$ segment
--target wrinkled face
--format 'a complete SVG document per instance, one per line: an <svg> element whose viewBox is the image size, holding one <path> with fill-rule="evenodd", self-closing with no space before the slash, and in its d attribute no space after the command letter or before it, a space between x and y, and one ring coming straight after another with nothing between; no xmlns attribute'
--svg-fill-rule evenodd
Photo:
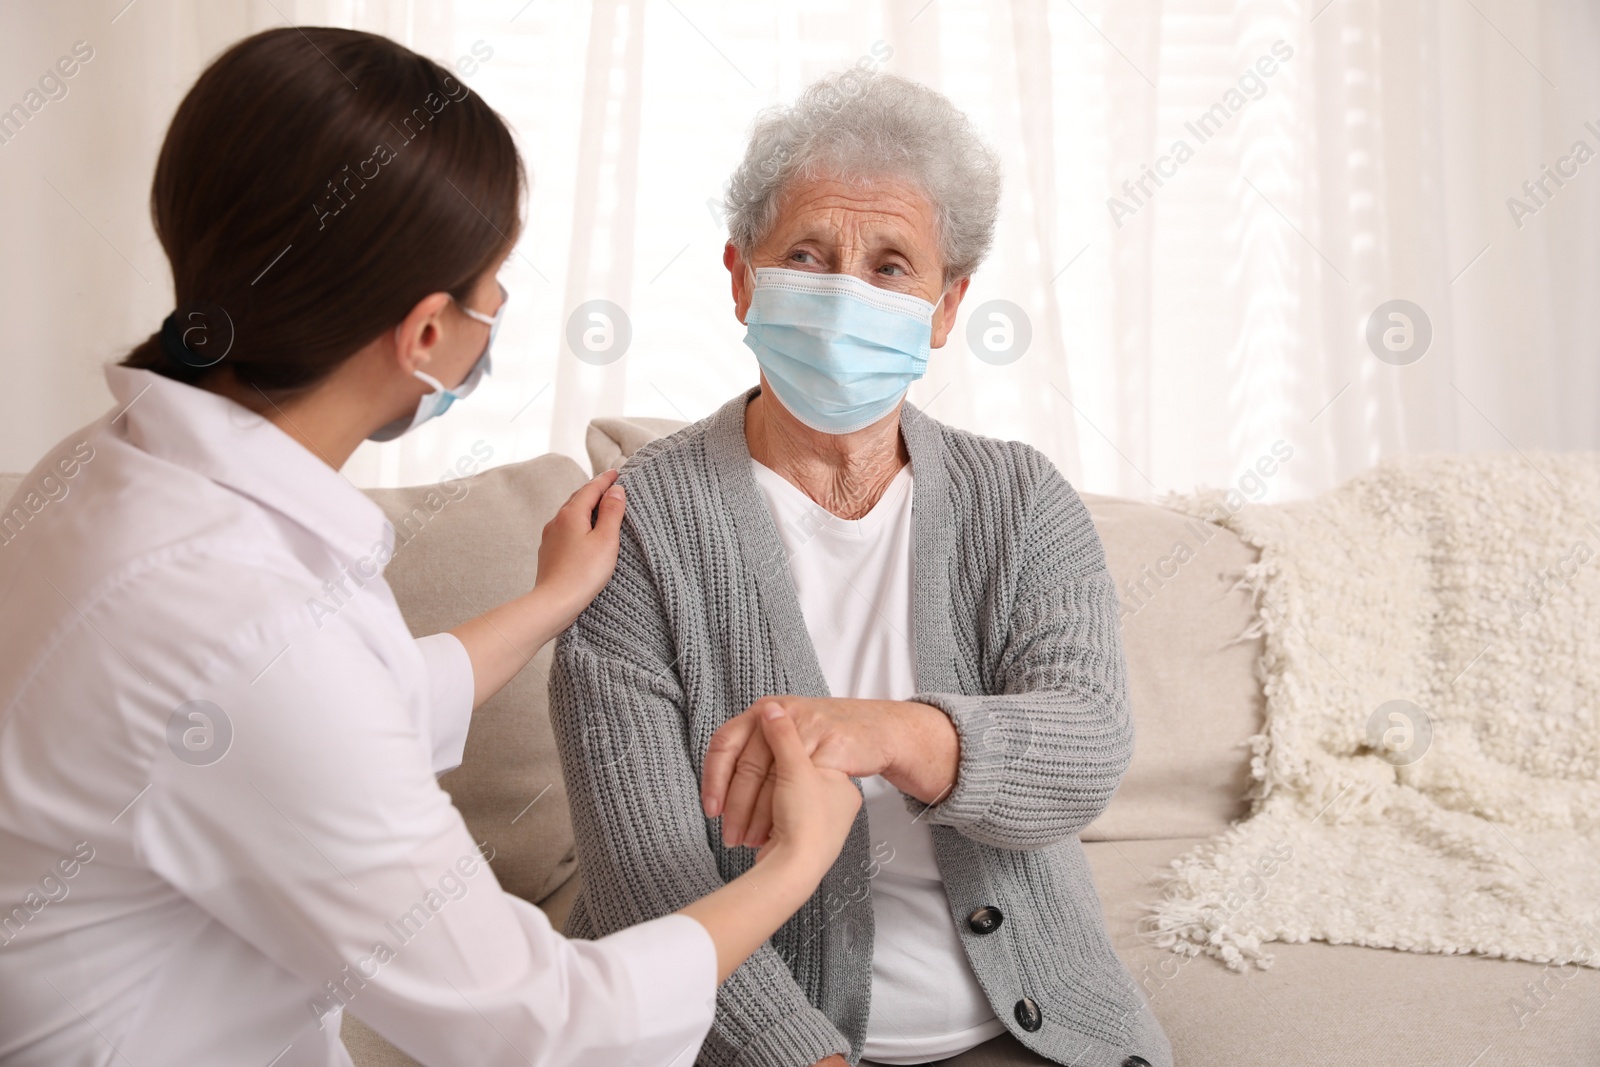
<svg viewBox="0 0 1600 1067"><path fill-rule="evenodd" d="M949 333L967 278L945 287L934 206L916 186L899 178L883 177L864 184L824 178L796 181L782 192L774 226L749 257L748 267L780 267L802 271L851 275L880 288L915 295L935 305L932 346L941 347ZM730 245L723 257L732 274L737 317L743 322L751 300L751 279L745 272L746 263Z"/></svg>

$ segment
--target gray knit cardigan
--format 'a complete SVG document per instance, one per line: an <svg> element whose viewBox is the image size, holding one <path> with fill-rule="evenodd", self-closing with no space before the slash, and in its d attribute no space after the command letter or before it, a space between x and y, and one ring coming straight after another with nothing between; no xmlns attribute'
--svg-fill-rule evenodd
<svg viewBox="0 0 1600 1067"><path fill-rule="evenodd" d="M1115 590L1089 513L1053 465L1033 448L947 428L906 404L900 426L914 467L914 643L920 700L949 714L960 744L958 781L951 795L926 813L951 912L969 961L997 1016L1024 1045L1061 1064L1104 1067L1172 1062L1167 1039L1110 944L1078 832L1104 809L1131 757L1132 733ZM596 937L677 910L749 869L752 850L723 848L719 826L700 809L698 784L709 739L719 726L765 694L827 695L776 528L753 480L743 418L752 390L703 421L642 448L623 468L627 513L615 577L558 643L551 683L551 715L566 778L583 883L567 932ZM806 1067L836 1052L858 1061L868 1021L873 943L871 879L876 872L864 810L816 896L721 987L716 1020L698 1063L720 1067Z"/></svg>

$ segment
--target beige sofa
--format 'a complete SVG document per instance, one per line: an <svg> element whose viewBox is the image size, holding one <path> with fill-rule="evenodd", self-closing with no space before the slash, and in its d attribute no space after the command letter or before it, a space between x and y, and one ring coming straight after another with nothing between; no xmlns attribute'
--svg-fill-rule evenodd
<svg viewBox="0 0 1600 1067"><path fill-rule="evenodd" d="M1247 814L1248 752L1244 742L1259 727L1264 700L1254 672L1260 644L1238 639L1253 614L1250 600L1234 583L1253 550L1219 528L1191 562L1163 580L1157 565L1186 534L1188 519L1158 506L1087 496L1118 584L1142 580L1141 606L1123 618L1137 735L1133 766L1108 811L1083 834L1114 942L1171 1037L1177 1064L1187 1067L1265 1067L1286 1064L1488 1067L1541 1064L1600 1064L1600 973L1470 957L1444 957L1323 944L1277 945L1272 969L1237 975L1208 957L1185 961L1141 942L1137 929L1143 905L1157 897L1167 863ZM387 573L408 623L419 635L448 627L532 585L539 529L587 474L566 457L546 456L479 473L434 511L426 505L427 487L371 492L396 523L400 547ZM545 908L559 925L578 887L565 792L546 716L547 648L515 681L477 712L462 767L442 779L476 835L496 848L495 870L505 888ZM589 451L595 469L606 469L676 422L603 419L590 426ZM347 1015L344 1037L359 1067L395 1067L413 1062ZM0 478L0 499L8 498L15 481Z"/></svg>

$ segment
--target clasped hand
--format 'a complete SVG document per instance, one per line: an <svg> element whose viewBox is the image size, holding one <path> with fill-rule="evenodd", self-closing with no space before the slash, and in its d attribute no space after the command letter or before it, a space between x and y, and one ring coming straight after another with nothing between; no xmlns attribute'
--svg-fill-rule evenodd
<svg viewBox="0 0 1600 1067"><path fill-rule="evenodd" d="M792 719L814 766L858 777L881 775L897 788L931 805L948 795L956 781L959 753L958 737L948 717L937 708L917 702L786 696L764 697L719 728L709 743L702 776L702 806L708 818L722 817L722 838L727 847L761 847L770 837L775 780L773 756L759 724L766 709L776 703Z"/></svg>

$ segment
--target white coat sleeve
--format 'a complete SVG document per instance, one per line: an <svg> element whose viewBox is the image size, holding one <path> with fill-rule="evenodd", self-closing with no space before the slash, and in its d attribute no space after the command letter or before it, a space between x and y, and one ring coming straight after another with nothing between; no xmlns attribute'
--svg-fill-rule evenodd
<svg viewBox="0 0 1600 1067"><path fill-rule="evenodd" d="M430 706L432 710L431 741L434 773L442 774L460 765L474 708L475 679L470 658L463 644L451 633L443 632L415 640L416 645L425 663L430 683Z"/></svg>

